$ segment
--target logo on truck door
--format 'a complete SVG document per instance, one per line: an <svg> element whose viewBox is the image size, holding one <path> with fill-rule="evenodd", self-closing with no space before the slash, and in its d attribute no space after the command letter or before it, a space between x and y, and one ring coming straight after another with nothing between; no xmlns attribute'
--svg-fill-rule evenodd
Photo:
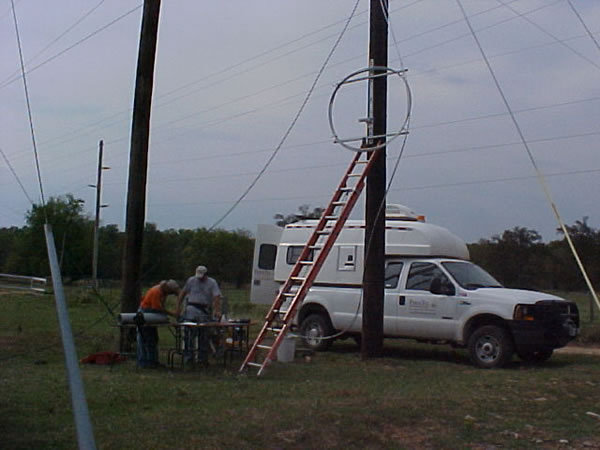
<svg viewBox="0 0 600 450"><path fill-rule="evenodd" d="M437 304L431 302L425 299L421 298L408 298L408 306L409 312L414 314L429 315L435 315L437 311Z"/></svg>

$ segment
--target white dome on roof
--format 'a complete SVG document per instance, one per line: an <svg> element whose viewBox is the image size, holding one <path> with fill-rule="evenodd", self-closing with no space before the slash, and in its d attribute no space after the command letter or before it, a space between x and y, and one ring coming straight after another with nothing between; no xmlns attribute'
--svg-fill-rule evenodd
<svg viewBox="0 0 600 450"><path fill-rule="evenodd" d="M406 218L417 219L418 215L408 207L403 205L397 204L386 204L386 217L391 218Z"/></svg>

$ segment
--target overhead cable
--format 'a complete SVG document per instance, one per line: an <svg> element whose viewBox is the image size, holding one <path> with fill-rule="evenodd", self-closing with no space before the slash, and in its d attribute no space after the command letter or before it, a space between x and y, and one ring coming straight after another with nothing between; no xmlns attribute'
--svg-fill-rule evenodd
<svg viewBox="0 0 600 450"><path fill-rule="evenodd" d="M430 128L434 128L481 120L492 119L507 116L508 112L500 112L480 115L453 120L429 123L418 125L412 125L411 129L415 131ZM570 101L513 110L514 114L545 110L588 102L595 102L600 100L600 96L586 98ZM278 100L248 111L244 111L235 115L217 119L202 124L195 130L202 130L253 113L266 107L272 107L283 100ZM248 154L269 152L271 149L265 148L244 152L238 152L230 154L219 154L185 159L188 160L211 158L210 159L233 156L242 156ZM285 146L282 148L291 148L304 146L324 144L330 142L329 140L322 140L309 143L304 143L293 146ZM546 142L565 138L562 136L548 138L532 139L528 140L529 143L538 142ZM594 132L583 133L568 135L567 137L577 137L594 136L598 134ZM51 162L56 163L67 158L71 158L71 154L59 157L55 156ZM106 143L114 144L126 140L126 136L111 140L107 140ZM169 138L154 137L152 141L156 144L171 139ZM165 161L156 161L151 165L167 163L177 163L172 159ZM298 96L302 94L298 94L285 98L284 101ZM62 165L60 171L71 170ZM74 168L83 166L83 164L77 164L70 167ZM96 149L94 147L90 147L82 150L83 151ZM510 143L498 145L512 145ZM46 166L47 171L50 166Z"/></svg>
<svg viewBox="0 0 600 450"><path fill-rule="evenodd" d="M516 15L535 27L540 31L545 34L551 38L556 42L562 45L573 53L586 61L598 69L600 69L600 65L569 45L565 42L554 35L529 18L524 15L520 13L510 5L506 4L501 0L495 0L499 3L504 6L511 11Z"/></svg>
<svg viewBox="0 0 600 450"><path fill-rule="evenodd" d="M519 124L503 90L489 62L481 44L462 5L461 0L456 1L463 15L465 21L469 29L489 71L496 87L510 115L511 119L520 138L541 185L545 195L565 236L570 248L582 274L586 282L587 286L599 309L600 309L600 301L597 296L593 286L590 280L571 239L570 235L561 217L557 207L551 195L544 177L529 147Z"/></svg>
<svg viewBox="0 0 600 450"><path fill-rule="evenodd" d="M64 31L45 46L26 62L26 65L28 65L49 48L72 30L90 15L103 4L106 0L99 0L101 1L85 13ZM3 83L12 78L17 74L18 74L19 70L18 69L14 72L1 83Z"/></svg>
<svg viewBox="0 0 600 450"><path fill-rule="evenodd" d="M536 175L519 176L495 178L487 178L483 180L462 181L451 183L444 183L424 185L416 185L404 187L390 188L389 192L396 192L415 191L429 189L441 189L445 188L510 182L537 179ZM246 199L245 202L257 202L290 201L305 200L308 198L330 198L330 194L325 193L321 194L305 194L298 196L259 198ZM191 206L209 204L217 204L230 203L232 200L211 200L207 201L179 202L153 203L147 204L154 208L158 207ZM600 173L600 168L590 168L578 170L553 172L545 174L547 178L580 175L587 175Z"/></svg>
<svg viewBox="0 0 600 450"><path fill-rule="evenodd" d="M594 35L588 27L583 19L577 10L574 6L571 0L567 0L567 2L574 13L577 17L587 33L590 38L598 49L600 52L600 45L598 41L595 37Z"/></svg>
<svg viewBox="0 0 600 450"><path fill-rule="evenodd" d="M6 156L2 148L0 146L0 152L6 164L15 178L21 189L25 195L32 206L35 205L33 201L26 190L19 177L10 163L10 162Z"/></svg>
<svg viewBox="0 0 600 450"><path fill-rule="evenodd" d="M286 46L341 22L339 21L324 27L314 32L309 33L259 54L198 79L176 88L166 93L156 96L160 99L205 80L216 75L222 76L225 72ZM126 113L132 109L128 108L87 125L81 129L72 131L48 140L44 143L48 143L69 135L76 133L87 128L91 128L105 121ZM457 20L410 36L397 42L405 42L410 40L442 29L460 22L461 21ZM413 2L391 10L390 13L394 13L412 6L419 3L424 0L417 0ZM501 6L495 6L473 14L471 17L479 16L495 10L501 8ZM328 39L335 35L329 35L310 44L310 46ZM238 72L235 76L243 75L252 69L248 69ZM155 108L159 108L172 102L169 101L158 104ZM288 52L287 55L308 47L306 45L298 49ZM430 46L420 51L410 54L413 56L418 53L429 50ZM358 58L354 57L343 61L341 63L346 63ZM185 95L177 98L179 99L189 97L189 93ZM215 82L205 87L212 87L219 82ZM354 16L363 14L367 11L362 11ZM265 64L264 62L255 67L261 67ZM271 62L280 57L277 57L266 62ZM553 4L536 9L536 11ZM512 0L509 4L519 0ZM362 22L357 25L361 25L367 22ZM337 63L329 66L340 65ZM364 53L358 56L363 57ZM65 141L60 141L58 145ZM120 122L112 122L112 124ZM231 75L228 79L232 78Z"/></svg>
<svg viewBox="0 0 600 450"><path fill-rule="evenodd" d="M83 38L77 41L73 44L54 55L48 58L37 65L29 69L25 73L24 68L22 68L23 76L32 72L61 56L67 52L93 37L139 9L144 5L141 4L123 14L105 25L89 34ZM21 76L17 76L6 80L0 84L0 89L4 88L21 78ZM22 67L23 63L21 63Z"/></svg>
<svg viewBox="0 0 600 450"><path fill-rule="evenodd" d="M360 0L357 0L354 5L350 15L347 20L340 34L326 58L311 86L304 100L294 118L277 146L255 179L250 184L242 194L226 212L223 216L218 219L208 230L212 230L217 226L236 208L260 179L276 156L294 127L310 98L312 93L315 88L317 83L338 46L348 27L357 9Z"/></svg>

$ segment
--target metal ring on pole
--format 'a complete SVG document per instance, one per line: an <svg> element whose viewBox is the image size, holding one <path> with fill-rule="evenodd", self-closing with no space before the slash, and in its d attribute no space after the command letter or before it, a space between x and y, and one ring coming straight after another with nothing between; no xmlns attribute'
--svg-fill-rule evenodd
<svg viewBox="0 0 600 450"><path fill-rule="evenodd" d="M384 147L399 136L407 134L407 127L410 116L412 105L412 94L407 80L405 74L407 70L397 70L384 66L372 66L354 72L344 78L341 82L337 84L330 98L328 112L329 125L334 137L334 143L338 143L350 150L358 152L369 151L374 151ZM399 131L382 135L360 137L356 137L341 139L338 135L333 122L333 105L338 92L343 85L372 79L389 75L398 75L403 82L406 90L407 102L407 106L405 119ZM365 147L359 147L347 144L350 142L362 142L369 139L381 142L376 145ZM357 76L365 73L369 74L365 76L359 77ZM365 120L372 120L370 117Z"/></svg>

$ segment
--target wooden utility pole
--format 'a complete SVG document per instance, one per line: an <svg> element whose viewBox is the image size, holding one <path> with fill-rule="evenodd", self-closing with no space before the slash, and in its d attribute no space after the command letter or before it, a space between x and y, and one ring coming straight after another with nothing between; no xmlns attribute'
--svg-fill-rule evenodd
<svg viewBox="0 0 600 450"><path fill-rule="evenodd" d="M97 181L95 186L96 190L95 218L94 229L93 253L92 270L92 277L95 289L98 289L97 273L98 271L98 248L99 238L98 234L100 217L101 201L101 184L103 165L103 141L100 139L99 146L98 164L97 175Z"/></svg>
<svg viewBox="0 0 600 450"><path fill-rule="evenodd" d="M383 147L371 153L371 158L377 158L367 177L365 219L365 252L364 261L362 329L361 358L365 359L380 355L383 347L383 322L385 259L385 201L386 179L386 147ZM388 10L388 0L370 0L369 66L388 67L388 25L386 17ZM387 131L387 76L380 76L369 80L368 112L370 136L385 136ZM381 144L386 138L370 140L366 145L375 146ZM372 76L386 71L373 71Z"/></svg>
<svg viewBox="0 0 600 450"><path fill-rule="evenodd" d="M141 293L140 281L143 235L145 220L146 186L150 119L156 49L160 8L160 0L144 0L144 4L139 47L132 124L126 216L126 233L123 259L121 308L122 312L134 312L139 304ZM121 343L121 351L128 351L129 341L122 336Z"/></svg>

